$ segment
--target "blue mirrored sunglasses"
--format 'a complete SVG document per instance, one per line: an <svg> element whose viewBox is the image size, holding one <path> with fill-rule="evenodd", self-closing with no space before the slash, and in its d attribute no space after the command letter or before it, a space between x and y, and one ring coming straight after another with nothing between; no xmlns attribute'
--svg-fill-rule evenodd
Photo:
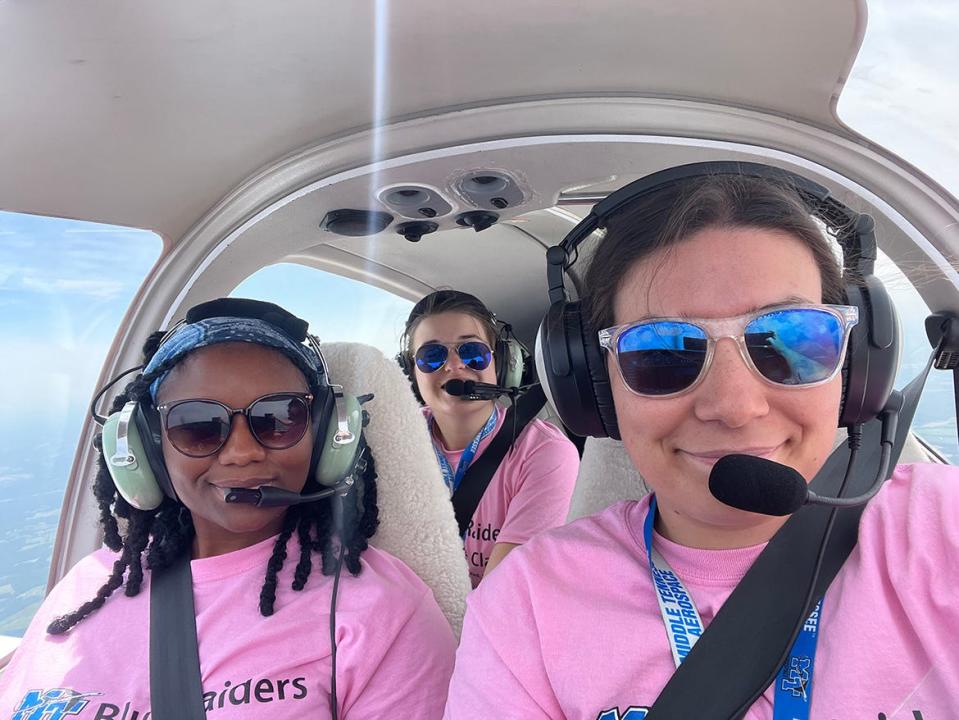
<svg viewBox="0 0 959 720"><path fill-rule="evenodd" d="M788 387L806 387L829 382L841 368L851 328L858 323L858 308L838 305L796 305L755 312L731 318L713 319L654 318L600 330L599 339L602 347L613 354L623 382L635 395L660 397L671 396L691 390L704 377L712 359L717 340L728 337L735 340L747 365L763 379L771 384Z"/></svg>
<svg viewBox="0 0 959 720"><path fill-rule="evenodd" d="M486 369L492 363L492 352L489 346L480 341L468 341L460 344L426 343L416 350L414 357L417 368L424 373L432 373L438 370L447 362L450 350L454 350L459 358L467 368L478 371Z"/></svg>

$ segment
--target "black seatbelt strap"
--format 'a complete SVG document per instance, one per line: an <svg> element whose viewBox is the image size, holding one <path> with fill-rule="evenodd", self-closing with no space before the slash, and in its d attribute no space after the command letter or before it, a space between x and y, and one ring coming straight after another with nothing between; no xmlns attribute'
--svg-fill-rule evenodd
<svg viewBox="0 0 959 720"><path fill-rule="evenodd" d="M206 715L203 702L190 562L189 549L168 567L151 573L150 602L150 675L151 717L155 720L205 720Z"/></svg>
<svg viewBox="0 0 959 720"><path fill-rule="evenodd" d="M735 720L742 717L776 677L808 615L825 592L857 542L859 520L865 506L840 509L821 505L805 505L795 513L768 543L665 686L648 713L645 720ZM881 422L877 419L863 425L861 446L845 487L841 487L851 451L844 445L835 450L809 486L820 495L852 497L866 492L872 486L880 467ZM899 393L893 393L890 403L902 402L892 447L887 479L892 473L907 436L926 378L937 355L935 351L923 371Z"/></svg>
<svg viewBox="0 0 959 720"><path fill-rule="evenodd" d="M465 535L470 521L493 476L512 445L515 431L517 436L545 405L546 399L540 384L534 385L509 408L502 426L480 457L470 465L463 477L460 485L452 497L452 501L461 537Z"/></svg>

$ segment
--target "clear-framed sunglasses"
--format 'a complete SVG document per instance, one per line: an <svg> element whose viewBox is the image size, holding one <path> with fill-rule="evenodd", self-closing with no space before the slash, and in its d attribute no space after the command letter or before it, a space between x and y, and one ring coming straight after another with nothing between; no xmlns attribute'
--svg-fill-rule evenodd
<svg viewBox="0 0 959 720"><path fill-rule="evenodd" d="M772 385L790 388L805 388L825 383L832 379L842 366L851 328L859 322L858 308L844 305L791 305L762 310L734 317L717 319L651 318L603 329L599 333L599 344L613 355L621 377L627 388L636 395L652 397L671 397L692 390L704 377L711 363L718 340L728 338L735 340L746 364L761 378Z"/></svg>

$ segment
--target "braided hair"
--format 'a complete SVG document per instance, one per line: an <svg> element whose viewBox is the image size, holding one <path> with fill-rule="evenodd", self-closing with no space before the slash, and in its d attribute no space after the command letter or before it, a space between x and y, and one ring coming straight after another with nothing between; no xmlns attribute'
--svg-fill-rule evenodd
<svg viewBox="0 0 959 720"><path fill-rule="evenodd" d="M53 620L46 629L49 634L63 634L100 607L120 586L129 597L139 595L144 575L144 552L147 566L152 571L164 570L183 554L190 551L195 532L191 513L184 505L167 496L155 510L137 510L119 494L108 470L102 447L102 434L93 439L98 455L98 468L93 488L99 509L99 520L107 547L119 554L109 577L93 598L73 611ZM364 447L365 469L348 495L290 507L286 510L281 531L276 539L259 596L259 610L264 617L273 614L276 596L277 577L287 559L287 543L295 531L299 540L300 552L291 587L296 591L304 590L313 568L313 552L319 555L322 575L331 575L335 572L340 554L348 571L355 576L361 572L360 557L378 526L375 467L368 447ZM128 402L151 403L150 384L177 363L175 359L169 366L161 365L149 374L140 374L115 398L110 413L117 412ZM158 331L150 336L142 349L147 363L156 352L164 333Z"/></svg>

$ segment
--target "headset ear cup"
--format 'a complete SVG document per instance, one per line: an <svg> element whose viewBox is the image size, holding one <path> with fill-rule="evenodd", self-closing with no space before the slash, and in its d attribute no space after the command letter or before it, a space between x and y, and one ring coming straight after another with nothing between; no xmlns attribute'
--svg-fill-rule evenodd
<svg viewBox="0 0 959 720"><path fill-rule="evenodd" d="M144 444L135 417L138 412L138 403L129 401L119 412L111 414L102 428L101 435L102 453L106 466L119 494L133 507L139 510L148 511L156 509L164 500L164 492L157 481L146 447L153 439Z"/></svg>
<svg viewBox="0 0 959 720"><path fill-rule="evenodd" d="M878 416L885 406L892 390L898 369L901 344L899 322L893 303L881 282L872 274L855 283L846 284L847 302L859 309L859 323L851 329L843 373L843 387L838 426L842 427L867 422Z"/></svg>
<svg viewBox="0 0 959 720"><path fill-rule="evenodd" d="M317 458L313 479L322 487L333 487L353 471L365 443L362 439L363 423L363 411L356 397L334 390L333 403L323 403L329 410L329 415L323 432L318 432L316 437L322 439L314 444L314 454ZM346 425L345 429L340 426L340 412Z"/></svg>
<svg viewBox="0 0 959 720"><path fill-rule="evenodd" d="M395 360L410 383L411 388L415 398L422 405L426 405L418 389L415 374L414 365L411 358L408 353L401 351L395 355Z"/></svg>
<svg viewBox="0 0 959 720"><path fill-rule="evenodd" d="M590 331L588 322L582 316L578 305L576 311L579 323L579 328L582 333L583 356L589 376L590 382L598 413L607 436L617 440L621 439L618 427L618 420L613 399L609 374L605 356L599 343L598 334Z"/></svg>
<svg viewBox="0 0 959 720"><path fill-rule="evenodd" d="M551 305L539 329L536 346L536 365L544 392L565 425L576 435L620 439L606 366L596 338L591 344L588 335L584 333L579 301L567 303L559 302Z"/></svg>
<svg viewBox="0 0 959 720"><path fill-rule="evenodd" d="M521 385L524 371L522 348L516 340L508 338L497 342L496 363L497 384L503 387L516 387Z"/></svg>

